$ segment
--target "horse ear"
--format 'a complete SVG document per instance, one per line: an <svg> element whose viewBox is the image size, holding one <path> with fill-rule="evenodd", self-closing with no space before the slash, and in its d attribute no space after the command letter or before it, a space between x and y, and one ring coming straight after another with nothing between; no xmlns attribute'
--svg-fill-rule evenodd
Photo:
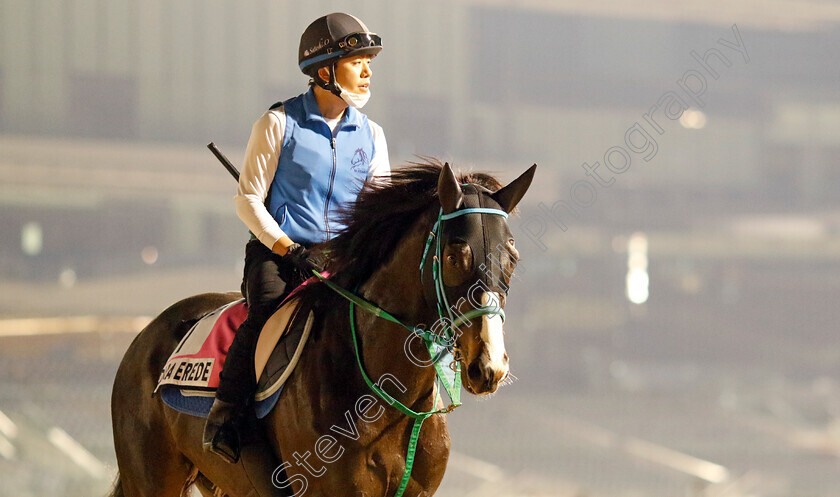
<svg viewBox="0 0 840 497"><path fill-rule="evenodd" d="M528 189L533 179L537 165L534 164L516 179L509 184L491 195L492 198L498 202L505 212L510 213L520 201Z"/></svg>
<svg viewBox="0 0 840 497"><path fill-rule="evenodd" d="M443 209L443 214L448 214L458 209L461 205L463 201L463 193L456 177L449 164L445 162L440 174L438 184L438 195L440 203Z"/></svg>

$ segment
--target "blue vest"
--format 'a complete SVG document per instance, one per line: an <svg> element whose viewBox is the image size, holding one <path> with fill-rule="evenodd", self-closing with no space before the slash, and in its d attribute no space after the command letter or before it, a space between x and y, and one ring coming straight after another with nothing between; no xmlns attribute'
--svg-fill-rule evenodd
<svg viewBox="0 0 840 497"><path fill-rule="evenodd" d="M324 242L334 237L345 225L338 220L337 213L356 199L367 176L370 162L375 152L373 135L366 116L349 106L336 128L335 138L321 113L311 88L308 92L283 102L286 118L284 137L276 174L270 187L267 206L270 213L293 242L304 244Z"/></svg>

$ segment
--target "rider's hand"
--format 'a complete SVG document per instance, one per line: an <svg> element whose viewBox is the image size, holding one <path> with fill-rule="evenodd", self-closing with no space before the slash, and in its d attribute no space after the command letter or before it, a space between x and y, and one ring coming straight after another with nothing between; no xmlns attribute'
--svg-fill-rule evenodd
<svg viewBox="0 0 840 497"><path fill-rule="evenodd" d="M312 275L312 269L320 273L324 271L324 261L319 253L308 250L298 243L293 243L288 249L286 254L283 258L298 267L307 277Z"/></svg>

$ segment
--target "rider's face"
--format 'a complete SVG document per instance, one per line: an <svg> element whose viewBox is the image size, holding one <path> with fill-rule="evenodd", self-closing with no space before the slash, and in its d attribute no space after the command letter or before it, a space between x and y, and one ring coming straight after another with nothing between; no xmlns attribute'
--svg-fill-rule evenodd
<svg viewBox="0 0 840 497"><path fill-rule="evenodd" d="M340 59L336 64L336 80L345 90L352 93L363 94L368 93L372 72L370 64L374 56L368 55L360 55Z"/></svg>

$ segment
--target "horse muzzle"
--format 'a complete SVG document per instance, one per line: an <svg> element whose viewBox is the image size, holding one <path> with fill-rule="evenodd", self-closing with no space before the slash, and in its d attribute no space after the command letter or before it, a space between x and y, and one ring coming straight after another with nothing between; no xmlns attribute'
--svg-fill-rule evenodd
<svg viewBox="0 0 840 497"><path fill-rule="evenodd" d="M509 375L509 363L508 356L505 352L501 364L493 364L488 358L486 354L483 353L468 366L464 384L465 388L471 393L477 395L484 395L493 393L498 389L500 385Z"/></svg>
<svg viewBox="0 0 840 497"><path fill-rule="evenodd" d="M484 315L482 319L481 336L479 352L469 364L464 384L465 388L472 393L478 395L493 393L497 390L501 382L505 380L509 374L509 358L504 345L503 321L499 315Z"/></svg>

